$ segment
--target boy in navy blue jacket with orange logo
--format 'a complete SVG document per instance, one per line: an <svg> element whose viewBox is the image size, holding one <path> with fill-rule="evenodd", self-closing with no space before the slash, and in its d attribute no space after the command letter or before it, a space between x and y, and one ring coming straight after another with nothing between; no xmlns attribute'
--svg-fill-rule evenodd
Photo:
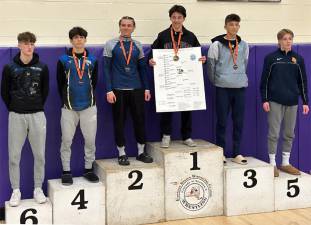
<svg viewBox="0 0 311 225"><path fill-rule="evenodd" d="M307 78L305 68L304 60L302 57L292 50L292 46L294 34L290 29L282 29L277 35L279 45L279 49L269 54L265 57L260 88L263 106L264 111L268 113L268 123L269 127L268 136L268 147L270 163L275 166L274 173L275 177L280 176L276 165L275 158L281 125L283 123L282 134L283 132L282 161L281 170L290 174L299 175L300 171L289 163L290 154L295 133L294 131L295 127L299 96L301 96L303 104L303 114L305 115L309 113L308 99Z"/></svg>

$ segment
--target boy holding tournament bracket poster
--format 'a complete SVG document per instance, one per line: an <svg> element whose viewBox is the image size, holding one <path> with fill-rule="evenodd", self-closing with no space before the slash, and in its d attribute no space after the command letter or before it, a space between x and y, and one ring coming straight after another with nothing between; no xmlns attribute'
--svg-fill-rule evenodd
<svg viewBox="0 0 311 225"><path fill-rule="evenodd" d="M246 165L247 161L240 153L240 148L243 126L245 103L245 90L248 85L248 80L246 72L248 62L249 50L248 44L244 41L237 34L240 27L240 17L235 14L231 14L225 17L225 25L224 27L227 33L216 37L212 39L212 43L208 52L208 77L212 84L216 86L216 111L217 115L216 136L216 144L225 150L226 146L225 139L226 135L227 119L230 110L232 111L233 129L233 157L232 161L236 163ZM226 160L224 156L224 164Z"/></svg>
<svg viewBox="0 0 311 225"><path fill-rule="evenodd" d="M201 47L197 38L192 32L188 30L183 26L186 16L186 10L183 6L179 5L174 5L169 11L169 15L171 22L170 27L163 31L159 33L157 38L150 47L153 49L174 49L174 53L173 60L178 62L179 58L178 53L179 48ZM190 147L195 147L196 143L191 139L192 127L192 118L191 111L182 111L181 114L181 133L184 144ZM160 123L162 139L161 148L168 148L170 144L172 126L171 128L172 118L172 112L161 113ZM154 66L157 64L152 57L149 61L149 66ZM207 57L202 56L199 60L205 63Z"/></svg>

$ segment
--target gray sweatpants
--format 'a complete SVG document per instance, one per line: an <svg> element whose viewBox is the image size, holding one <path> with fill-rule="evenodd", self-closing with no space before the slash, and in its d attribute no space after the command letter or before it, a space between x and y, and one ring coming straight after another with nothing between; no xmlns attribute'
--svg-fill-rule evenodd
<svg viewBox="0 0 311 225"><path fill-rule="evenodd" d="M12 189L16 189L20 188L20 166L21 152L27 136L31 146L34 158L34 184L35 188L41 188L44 180L45 166L45 153L46 131L46 119L44 113L42 112L27 114L21 114L13 112L9 112L8 137L9 161L9 172Z"/></svg>
<svg viewBox="0 0 311 225"><path fill-rule="evenodd" d="M283 141L282 152L291 152L293 140L295 136L295 130L297 110L298 106L297 105L293 106L287 106L283 105L273 102L269 102L270 106L270 112L268 112L268 124L269 128L268 135L268 148L269 154L275 154L277 149L277 145L279 137L281 125L283 121L282 136L283 134Z"/></svg>
<svg viewBox="0 0 311 225"><path fill-rule="evenodd" d="M95 160L95 153L96 149L95 142L97 127L97 110L96 106L93 106L81 111L70 110L62 107L61 124L62 137L61 150L60 148L61 154L62 165L64 171L70 171L71 146L72 142L77 126L80 120L80 127L84 138L85 144L84 148L85 150L85 169L91 169L92 165Z"/></svg>

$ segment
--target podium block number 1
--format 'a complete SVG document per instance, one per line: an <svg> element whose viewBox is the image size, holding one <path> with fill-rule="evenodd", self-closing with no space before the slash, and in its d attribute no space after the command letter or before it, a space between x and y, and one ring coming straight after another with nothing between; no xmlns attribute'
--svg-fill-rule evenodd
<svg viewBox="0 0 311 225"><path fill-rule="evenodd" d="M189 169L192 170L200 170L200 168L198 166L198 157L197 152L194 152L189 154L192 155L193 159L193 167Z"/></svg>
<svg viewBox="0 0 311 225"><path fill-rule="evenodd" d="M38 224L38 220L34 215L34 214L37 214L37 210L32 208L28 209L22 212L21 216L20 217L20 224L26 224L27 219L28 220L32 220L32 224ZM28 215L26 217L27 212L29 214L31 212L33 215Z"/></svg>
<svg viewBox="0 0 311 225"><path fill-rule="evenodd" d="M128 187L128 190L139 190L143 188L143 183L141 182L140 184L140 180L141 181L143 177L143 173L141 171L137 170L135 170L131 171L128 175L129 180L134 178L134 174L136 174L136 178L134 182Z"/></svg>
<svg viewBox="0 0 311 225"><path fill-rule="evenodd" d="M71 203L72 206L79 205L78 210L84 209L88 209L87 208L86 204L88 204L88 201L85 201L85 190L81 189L76 196Z"/></svg>

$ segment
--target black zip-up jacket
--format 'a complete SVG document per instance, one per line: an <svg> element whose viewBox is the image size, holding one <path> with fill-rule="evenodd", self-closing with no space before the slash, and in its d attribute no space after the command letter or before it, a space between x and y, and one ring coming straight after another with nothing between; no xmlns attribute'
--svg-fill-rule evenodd
<svg viewBox="0 0 311 225"><path fill-rule="evenodd" d="M1 89L1 96L9 111L11 111L22 114L39 112L44 110L44 106L49 90L49 74L48 67L43 63L39 61L39 57L35 52L31 61L27 64L23 63L20 58L20 52L13 59L13 61L5 66L3 70L2 76Z"/></svg>
<svg viewBox="0 0 311 225"><path fill-rule="evenodd" d="M279 49L265 56L261 80L260 90L261 92L262 102L266 102L271 101L284 105L290 106L297 105L299 96L301 96L304 105L308 105L308 94L307 77L305 69L304 59L294 51L289 51L286 55L286 52Z"/></svg>
<svg viewBox="0 0 311 225"><path fill-rule="evenodd" d="M152 49L171 49L173 48L173 44L171 38L171 25L170 27L163 31L159 33L157 39L155 40L151 46ZM180 45L180 48L199 47L200 47L200 44L196 36L192 32L188 30L184 27L182 27L182 33ZM178 40L179 32L174 31L173 34L174 34L174 38L177 44ZM152 58L152 50L148 58Z"/></svg>

